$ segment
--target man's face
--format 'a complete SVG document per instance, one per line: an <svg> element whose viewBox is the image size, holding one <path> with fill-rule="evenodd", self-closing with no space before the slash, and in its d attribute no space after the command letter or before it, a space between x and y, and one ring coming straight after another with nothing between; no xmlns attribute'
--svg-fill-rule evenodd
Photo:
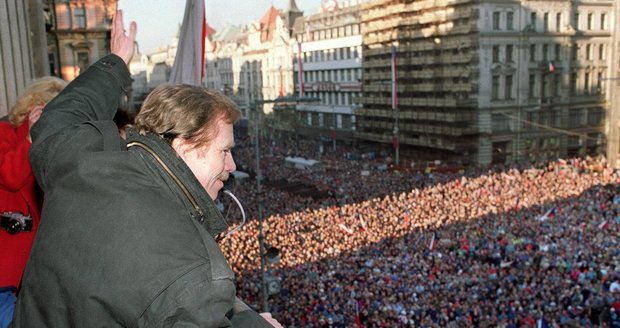
<svg viewBox="0 0 620 328"><path fill-rule="evenodd" d="M224 185L223 181L227 180L230 173L236 170L236 166L232 157L231 150L234 146L233 126L222 119L218 119L217 124L218 133L208 146L194 148L184 140L175 139L171 145L188 166L212 199L216 199L219 191Z"/></svg>

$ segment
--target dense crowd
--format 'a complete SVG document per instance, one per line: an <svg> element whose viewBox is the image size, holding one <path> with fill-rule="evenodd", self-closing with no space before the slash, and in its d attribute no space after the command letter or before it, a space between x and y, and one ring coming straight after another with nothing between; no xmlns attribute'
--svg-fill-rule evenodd
<svg viewBox="0 0 620 328"><path fill-rule="evenodd" d="M620 174L607 166L604 158L561 160L543 164L469 169L463 172L437 173L377 169L379 161L364 159L350 162L344 159L347 149L322 155L322 161L327 164L324 172L283 167L282 160L286 154L271 144L262 150L261 170L267 178L303 182L331 192L335 197L324 199L305 198L267 187L261 197L265 243L281 250L279 263L268 265L268 275L280 278L280 291L269 298L270 311L286 327L531 327L538 325L569 327L618 327L620 310L620 249L619 245L620 207ZM241 230L220 243L237 273L240 297L258 309L261 305L257 218L258 214L254 180L249 180L235 190L252 220ZM240 167L253 168L254 148L242 144L234 155ZM297 147L298 154L311 154L316 145L309 143ZM360 175L361 170L371 171L369 175ZM228 214L239 216L234 209Z"/></svg>

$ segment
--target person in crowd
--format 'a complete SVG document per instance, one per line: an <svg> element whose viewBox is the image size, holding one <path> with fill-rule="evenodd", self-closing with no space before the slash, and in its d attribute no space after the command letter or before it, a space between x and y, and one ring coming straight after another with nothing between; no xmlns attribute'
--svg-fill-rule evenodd
<svg viewBox="0 0 620 328"><path fill-rule="evenodd" d="M127 66L134 52L135 21L125 33L122 12L118 11L114 18L111 39L111 54L97 61L68 86L60 95L47 105L39 121L32 129L33 145L30 153L33 171L46 196L39 229L24 276L14 315L13 327L177 327L282 327L267 313L260 315L236 297L234 274L216 242L228 227L213 202L228 176L236 167L230 150L234 147L233 123L241 116L234 103L222 94L200 87L185 85L166 85L158 87L148 96L136 117L134 127L126 129L126 139L121 138L113 121L120 97L131 81Z"/></svg>
<svg viewBox="0 0 620 328"><path fill-rule="evenodd" d="M67 84L64 80L54 77L44 77L32 81L11 109L6 121L0 121L0 278L0 289L4 291L4 295L0 297L4 302L0 307L5 309L0 316L0 327L6 327L11 316L15 300L14 293L20 282L31 248L35 233L39 225L42 195L35 181L29 161L28 155L31 145L30 128L39 119L43 107L63 89Z"/></svg>
<svg viewBox="0 0 620 328"><path fill-rule="evenodd" d="M538 325L586 327L604 327L613 325L612 315L620 311L620 293L617 289L620 265L620 171L612 169L603 157L574 159L473 168L462 171L419 173L407 170L392 171L377 169L380 159L347 160L342 154L357 151L341 144L340 152L323 152L321 160L327 168L322 172L283 167L282 163L287 151L296 147L300 157L317 158L318 143L307 140L293 146L279 139L272 155L269 142L262 142L261 171L271 180L314 186L323 191L332 191L335 197L311 198L288 188L278 189L283 183L266 184L262 197L265 242L280 250L280 263L267 265L268 275L280 279L280 291L269 296L269 306L274 316L287 327L531 327ZM257 204L252 183L248 183L237 192L251 218L248 225L233 238L225 240L221 245L237 276L242 298L250 304L260 304L262 295L256 286L260 278L256 222ZM255 166L255 150L241 140L235 149L236 163L241 170ZM370 174L360 175L361 170L368 170Z"/></svg>

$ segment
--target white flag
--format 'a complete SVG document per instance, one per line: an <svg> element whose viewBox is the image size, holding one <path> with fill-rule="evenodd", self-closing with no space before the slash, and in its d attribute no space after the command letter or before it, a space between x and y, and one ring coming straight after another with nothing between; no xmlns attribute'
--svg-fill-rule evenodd
<svg viewBox="0 0 620 328"><path fill-rule="evenodd" d="M184 16L180 32L177 51L169 82L175 84L180 84L201 85L204 67L204 54L206 31L206 24L204 0L186 0L186 4Z"/></svg>

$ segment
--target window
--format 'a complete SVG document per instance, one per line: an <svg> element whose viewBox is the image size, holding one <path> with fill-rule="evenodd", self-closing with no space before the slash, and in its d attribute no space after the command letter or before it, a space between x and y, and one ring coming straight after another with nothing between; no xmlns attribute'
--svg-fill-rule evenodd
<svg viewBox="0 0 620 328"><path fill-rule="evenodd" d="M602 72L598 72L597 75L596 88L596 92L597 94L601 94L603 90L602 89L603 74Z"/></svg>
<svg viewBox="0 0 620 328"><path fill-rule="evenodd" d="M514 14L513 12L509 12L507 13L506 26L507 30L513 30L514 28Z"/></svg>
<svg viewBox="0 0 620 328"><path fill-rule="evenodd" d="M546 98L549 96L548 83L548 79L546 74L543 74L541 77L541 84L542 98Z"/></svg>
<svg viewBox="0 0 620 328"><path fill-rule="evenodd" d="M584 78L584 94L589 94L590 92L590 75L589 73L585 73Z"/></svg>
<svg viewBox="0 0 620 328"><path fill-rule="evenodd" d="M604 12L602 15L601 13L600 24L600 29L602 30L606 30L606 15Z"/></svg>
<svg viewBox="0 0 620 328"><path fill-rule="evenodd" d="M496 45L492 47L492 62L494 63L498 63L499 61L499 50L500 52L499 46Z"/></svg>
<svg viewBox="0 0 620 328"><path fill-rule="evenodd" d="M571 60L573 60L573 61L577 60L579 47L575 44L574 43L571 49Z"/></svg>
<svg viewBox="0 0 620 328"><path fill-rule="evenodd" d="M86 28L86 22L85 9L82 7L75 7L74 10L75 28Z"/></svg>
<svg viewBox="0 0 620 328"><path fill-rule="evenodd" d="M493 12L493 30L499 30L500 28L500 12Z"/></svg>
<svg viewBox="0 0 620 328"><path fill-rule="evenodd" d="M492 114L492 131L495 132L505 132L510 131L511 121L510 117L507 116L502 114Z"/></svg>
<svg viewBox="0 0 620 328"><path fill-rule="evenodd" d="M54 53L52 52L53 53L48 53L48 60L50 71L53 75L58 75L58 73L56 69L56 62Z"/></svg>
<svg viewBox="0 0 620 328"><path fill-rule="evenodd" d="M587 124L590 126L597 126L601 124L603 120L603 114L604 112L602 108L598 107L596 108L590 108L587 112Z"/></svg>
<svg viewBox="0 0 620 328"><path fill-rule="evenodd" d="M598 59L601 60L605 60L605 46L604 44L600 44L599 47L599 54Z"/></svg>
<svg viewBox="0 0 620 328"><path fill-rule="evenodd" d="M542 58L543 62L547 62L549 58L548 57L548 45L546 44L544 44L542 49L543 51Z"/></svg>
<svg viewBox="0 0 620 328"><path fill-rule="evenodd" d="M574 95L576 94L577 86L577 81L578 77L577 73L573 73L571 74L570 83L570 90L569 88L570 95Z"/></svg>
<svg viewBox="0 0 620 328"><path fill-rule="evenodd" d="M561 60L560 56L561 50L561 45L559 44L555 44L554 47L554 58L556 61L560 61Z"/></svg>
<svg viewBox="0 0 620 328"><path fill-rule="evenodd" d="M513 78L513 75L508 75L506 76L505 87L505 99L510 100L508 99L512 99Z"/></svg>
<svg viewBox="0 0 620 328"><path fill-rule="evenodd" d="M591 14L590 12L587 16L587 28L588 30L592 30L593 16L592 12Z"/></svg>
<svg viewBox="0 0 620 328"><path fill-rule="evenodd" d="M556 30L557 32L561 32L561 27L562 15L561 13L557 13L556 16Z"/></svg>
<svg viewBox="0 0 620 328"><path fill-rule="evenodd" d="M530 27L532 31L536 31L536 22L537 16L535 12L532 12L530 15Z"/></svg>
<svg viewBox="0 0 620 328"><path fill-rule="evenodd" d="M561 82L560 75L558 74L553 74L553 96L557 96L556 97L560 95L561 87Z"/></svg>
<svg viewBox="0 0 620 328"><path fill-rule="evenodd" d="M543 30L544 32L548 32L549 30L549 13L544 13L543 18Z"/></svg>
<svg viewBox="0 0 620 328"><path fill-rule="evenodd" d="M83 72L84 72L89 65L89 56L88 52L83 51L79 51L78 53L77 51L77 66L79 67L80 73Z"/></svg>
<svg viewBox="0 0 620 328"><path fill-rule="evenodd" d="M536 59L536 45L530 45L530 61L535 61Z"/></svg>
<svg viewBox="0 0 620 328"><path fill-rule="evenodd" d="M506 48L506 61L509 62L513 62L513 45L507 45Z"/></svg>
<svg viewBox="0 0 620 328"><path fill-rule="evenodd" d="M586 60L592 60L592 51L591 51L592 49L591 44L587 44L586 47Z"/></svg>
<svg viewBox="0 0 620 328"><path fill-rule="evenodd" d="M529 74L529 97L530 99L534 99L535 97L535 85L536 83L534 74Z"/></svg>
<svg viewBox="0 0 620 328"><path fill-rule="evenodd" d="M579 22L580 16L578 12L576 12L574 13L573 22L573 27L575 30L579 30Z"/></svg>
<svg viewBox="0 0 620 328"><path fill-rule="evenodd" d="M492 79L491 94L492 100L498 100L499 98L500 76L495 75L491 77L493 78Z"/></svg>

